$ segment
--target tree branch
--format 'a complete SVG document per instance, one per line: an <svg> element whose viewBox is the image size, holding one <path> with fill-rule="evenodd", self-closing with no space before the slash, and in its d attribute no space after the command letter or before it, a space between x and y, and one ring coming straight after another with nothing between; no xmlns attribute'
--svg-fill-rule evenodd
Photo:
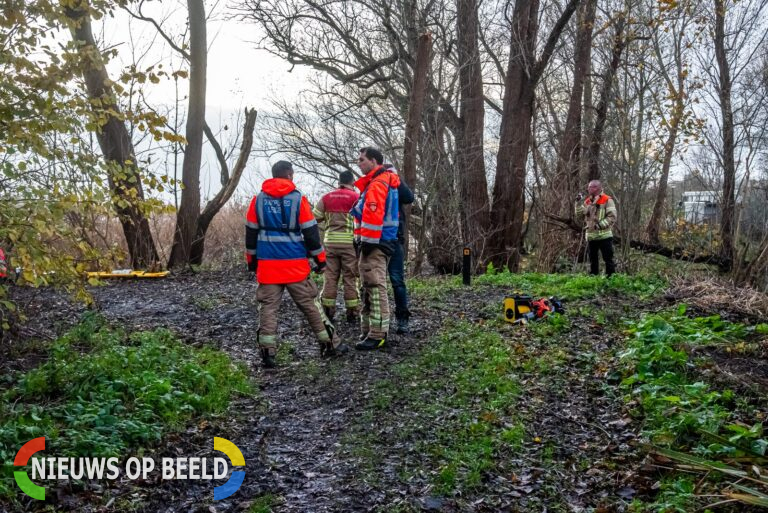
<svg viewBox="0 0 768 513"><path fill-rule="evenodd" d="M534 84L537 83L553 54L562 32L577 8L580 0L569 0L560 16L549 35L541 55L535 64L531 79Z"/></svg>
<svg viewBox="0 0 768 513"><path fill-rule="evenodd" d="M204 122L204 132L208 140L213 148L220 166L221 182L222 187L225 187L229 179L229 171L225 156L223 151L207 123L208 122ZM247 108L245 113L248 114Z"/></svg>

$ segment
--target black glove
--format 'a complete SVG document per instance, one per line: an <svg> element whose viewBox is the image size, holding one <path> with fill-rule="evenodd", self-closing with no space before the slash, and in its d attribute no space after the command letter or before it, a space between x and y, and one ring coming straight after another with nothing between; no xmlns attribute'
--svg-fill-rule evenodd
<svg viewBox="0 0 768 513"><path fill-rule="evenodd" d="M371 243L367 242L362 242L361 247L361 251L363 256L369 256L373 251L373 250L378 248L378 245L376 244Z"/></svg>
<svg viewBox="0 0 768 513"><path fill-rule="evenodd" d="M255 273L257 271L258 261L256 258L252 258L248 263L248 270L249 272L253 272Z"/></svg>
<svg viewBox="0 0 768 513"><path fill-rule="evenodd" d="M312 271L318 274L322 274L326 267L326 262L324 261L321 262L317 257L311 257L310 264Z"/></svg>

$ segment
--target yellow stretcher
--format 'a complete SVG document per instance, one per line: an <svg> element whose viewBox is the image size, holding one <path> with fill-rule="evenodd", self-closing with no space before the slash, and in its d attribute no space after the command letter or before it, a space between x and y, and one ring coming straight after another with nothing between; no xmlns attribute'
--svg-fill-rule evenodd
<svg viewBox="0 0 768 513"><path fill-rule="evenodd" d="M163 278L169 275L170 271L152 272L136 270L125 269L123 270L117 270L97 272L88 272L87 274L88 278L95 278L99 279L104 278L120 278L124 279L145 278Z"/></svg>

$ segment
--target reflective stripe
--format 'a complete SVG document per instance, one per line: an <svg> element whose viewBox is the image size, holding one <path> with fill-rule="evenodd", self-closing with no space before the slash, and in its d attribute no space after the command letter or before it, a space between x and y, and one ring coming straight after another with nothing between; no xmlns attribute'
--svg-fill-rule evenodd
<svg viewBox="0 0 768 513"><path fill-rule="evenodd" d="M345 237L354 233L352 229L346 229L343 231L328 231L326 232L326 236L339 237Z"/></svg>
<svg viewBox="0 0 768 513"><path fill-rule="evenodd" d="M259 229L259 227L258 223L254 223L247 221L246 223L246 227L254 229Z"/></svg>
<svg viewBox="0 0 768 513"><path fill-rule="evenodd" d="M328 233L325 238L325 243L347 243L353 241L353 234L351 233L337 234L339 233Z"/></svg>
<svg viewBox="0 0 768 513"><path fill-rule="evenodd" d="M364 188L359 199L350 212L354 218L356 229L359 225L362 229L376 231L381 233L380 237L372 240L377 243L381 240L396 240L399 223L399 212L398 193L397 188L391 185L391 179L374 178ZM387 191L385 199L384 214L381 225L373 225L369 223L363 223L363 210L368 200L369 188L372 184L378 182L387 186ZM355 235L358 236L357 229Z"/></svg>
<svg viewBox="0 0 768 513"><path fill-rule="evenodd" d="M324 250L324 248L320 247L319 249L313 250L309 252L310 256L316 256L321 254Z"/></svg>
<svg viewBox="0 0 768 513"><path fill-rule="evenodd" d="M277 335L267 335L259 334L258 339L259 345L263 347L267 347L271 348L276 346L277 339Z"/></svg>
<svg viewBox="0 0 768 513"><path fill-rule="evenodd" d="M360 305L360 300L358 299L345 299L345 305L347 308L351 308L356 307Z"/></svg>
<svg viewBox="0 0 768 513"><path fill-rule="evenodd" d="M251 255L255 255L257 254L257 250L255 249L246 249L246 254Z"/></svg>
<svg viewBox="0 0 768 513"><path fill-rule="evenodd" d="M361 236L360 239L363 242L367 242L377 244L380 242L380 238L370 238L372 237Z"/></svg>
<svg viewBox="0 0 768 513"><path fill-rule="evenodd" d="M284 197L294 196L295 200L292 202L291 207L289 221L289 229L296 229L298 223L299 209L302 202L302 195L296 189L294 191ZM316 222L313 218L313 222L317 223Z"/></svg>
<svg viewBox="0 0 768 513"><path fill-rule="evenodd" d="M261 192L257 197L257 200L254 207L256 211L256 216L257 220L261 219L263 222L264 218L264 210L263 206L265 193Z"/></svg>
<svg viewBox="0 0 768 513"><path fill-rule="evenodd" d="M317 221L314 219L311 220L300 224L300 229L302 229L303 230L311 227L317 225Z"/></svg>
<svg viewBox="0 0 768 513"><path fill-rule="evenodd" d="M259 241L268 242L303 242L303 238L300 234L290 233L283 234L279 235L271 235L262 230L259 232L258 239Z"/></svg>

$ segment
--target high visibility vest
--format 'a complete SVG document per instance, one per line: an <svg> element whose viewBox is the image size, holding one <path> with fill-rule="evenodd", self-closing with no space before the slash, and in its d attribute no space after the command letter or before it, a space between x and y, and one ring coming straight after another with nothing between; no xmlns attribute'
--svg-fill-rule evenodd
<svg viewBox="0 0 768 513"><path fill-rule="evenodd" d="M603 205L608 202L607 201L611 199L609 195L602 193L597 199L594 204L599 205ZM588 197L584 202L586 206L588 206L592 204L591 200L592 199Z"/></svg>
<svg viewBox="0 0 768 513"><path fill-rule="evenodd" d="M296 190L282 197L273 197L262 191L258 194L255 206L259 226L258 243L258 260L289 260L307 258L307 253L301 232L302 227L299 222L299 212L302 196L299 191Z"/></svg>
<svg viewBox="0 0 768 513"><path fill-rule="evenodd" d="M351 212L356 221L355 228L355 239L359 241L377 244L383 241L396 241L399 223L399 206L397 185L393 187L390 178L393 174L383 169L376 172L366 186ZM384 208L384 213L381 224L377 223L363 222L363 211L367 204L370 210ZM379 197L379 190L371 191L371 185L377 182L385 184L387 188L386 197Z"/></svg>
<svg viewBox="0 0 768 513"><path fill-rule="evenodd" d="M353 233L354 229L352 216L350 212L359 198L357 193L347 188L342 187L330 192L322 197L323 212L315 215L321 215L324 219L322 226L324 233L324 243L327 245L352 245L353 241ZM316 212L319 207L316 205Z"/></svg>

